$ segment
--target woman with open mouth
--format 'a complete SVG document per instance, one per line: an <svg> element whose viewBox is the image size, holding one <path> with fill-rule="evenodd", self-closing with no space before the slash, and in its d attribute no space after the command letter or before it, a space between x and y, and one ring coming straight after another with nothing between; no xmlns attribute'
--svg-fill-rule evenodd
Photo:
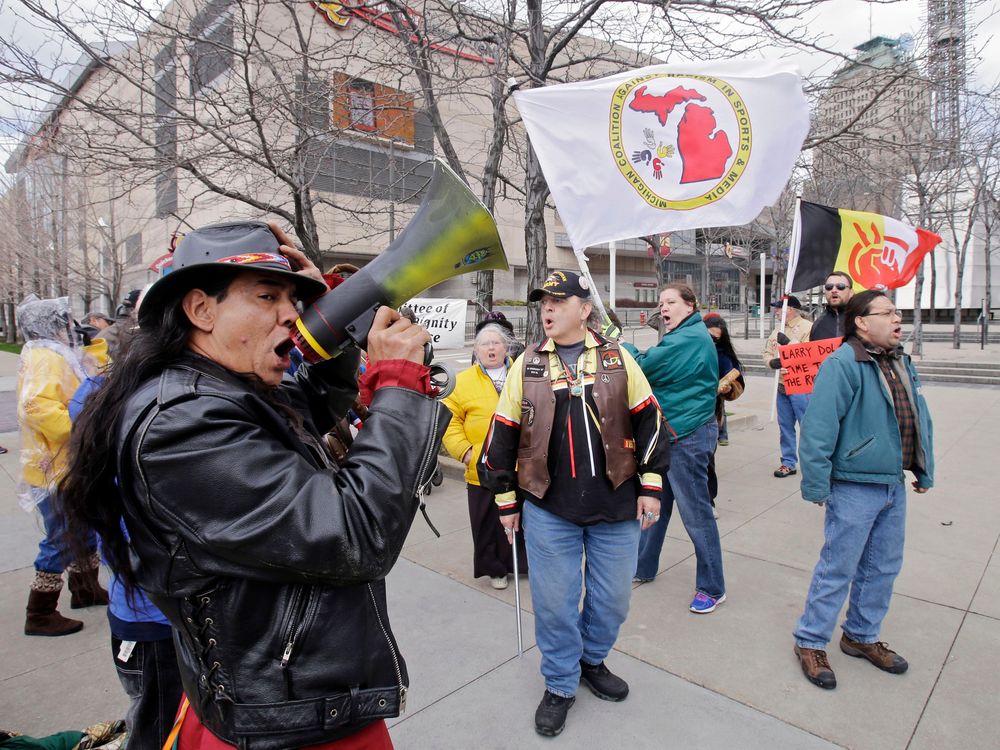
<svg viewBox="0 0 1000 750"><path fill-rule="evenodd" d="M686 529L695 547L697 561L696 590L689 608L695 614L708 614L726 599L719 532L713 513L708 483L708 468L718 440L718 424L714 415L719 375L718 359L714 343L697 309L697 303L693 290L684 283L670 283L661 290L659 307L665 333L658 344L643 353L628 343L621 345L634 356L647 378L670 428L672 443L671 463L663 489L660 517L656 523L642 534L635 581L652 582L658 571L659 559L673 505L677 505Z"/></svg>

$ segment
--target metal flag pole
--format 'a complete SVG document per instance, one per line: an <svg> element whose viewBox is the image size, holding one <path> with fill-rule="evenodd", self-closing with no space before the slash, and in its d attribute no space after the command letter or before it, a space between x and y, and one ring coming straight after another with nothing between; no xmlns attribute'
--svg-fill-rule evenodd
<svg viewBox="0 0 1000 750"><path fill-rule="evenodd" d="M793 223L790 247L789 260L782 299L782 308L779 331L782 335L785 331L788 305L788 296L791 292L791 287L799 258L800 248L800 210L801 196L797 196L793 213ZM776 417L776 408L778 387L781 378L780 369L775 372L769 422L774 422Z"/></svg>
<svg viewBox="0 0 1000 750"><path fill-rule="evenodd" d="M771 403L769 422L774 422L776 418L776 407L779 383L781 379L781 373L780 368L775 370L774 375L773 389ZM782 308L779 331L780 333L784 333L788 306L788 302L787 295L783 295Z"/></svg>
<svg viewBox="0 0 1000 750"><path fill-rule="evenodd" d="M577 250L574 246L574 254L577 259L581 274L588 281L591 291L591 299L601 318L605 325L610 324L611 319L606 310L601 299L599 291L590 273L589 268L588 261L583 251ZM619 338L616 334L610 338Z"/></svg>
<svg viewBox="0 0 1000 750"><path fill-rule="evenodd" d="M521 616L521 609L519 587L519 576L518 553L516 540L517 536L517 531L511 528L511 541L513 557L515 602L516 612L517 648L519 657L523 655L522 623Z"/></svg>

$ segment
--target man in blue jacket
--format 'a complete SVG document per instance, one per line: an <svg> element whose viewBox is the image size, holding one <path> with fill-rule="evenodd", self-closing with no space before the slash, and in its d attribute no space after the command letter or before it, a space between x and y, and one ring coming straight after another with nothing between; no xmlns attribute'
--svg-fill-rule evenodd
<svg viewBox="0 0 1000 750"><path fill-rule="evenodd" d="M915 369L900 347L901 317L891 300L881 291L869 290L852 297L845 311L844 344L822 364L804 420L799 450L802 472L801 492L804 500L826 505L825 540L809 591L804 612L796 626L794 651L807 678L820 687L831 690L837 683L824 651L835 629L837 617L850 588L850 599L840 643L841 651L850 656L864 658L887 673L902 674L909 664L879 639L880 627L889 606L894 581L901 568L904 539L906 498L903 470L912 471L914 491L924 494L933 484L932 424Z"/></svg>

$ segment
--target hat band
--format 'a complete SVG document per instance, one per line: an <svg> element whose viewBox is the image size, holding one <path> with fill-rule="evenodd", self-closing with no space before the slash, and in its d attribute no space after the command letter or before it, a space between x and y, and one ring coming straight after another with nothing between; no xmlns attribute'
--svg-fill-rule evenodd
<svg viewBox="0 0 1000 750"><path fill-rule="evenodd" d="M284 256L275 254L255 252L257 253L244 253L219 259L217 262L221 263L242 264L277 263L291 271L290 261Z"/></svg>

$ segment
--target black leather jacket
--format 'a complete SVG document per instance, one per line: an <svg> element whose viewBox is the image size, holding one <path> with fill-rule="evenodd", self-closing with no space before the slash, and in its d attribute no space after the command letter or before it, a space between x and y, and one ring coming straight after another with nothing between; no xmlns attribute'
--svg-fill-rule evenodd
<svg viewBox="0 0 1000 750"><path fill-rule="evenodd" d="M404 708L409 677L388 623L384 578L397 559L418 506L417 489L429 479L449 413L441 403L409 390L393 387L379 389L343 470L335 468L318 440L353 400L355 359L347 356L311 368L303 367L270 395L208 360L192 354L139 388L128 403L119 434L119 475L139 583L172 623L185 693L202 722L221 739L246 750L285 750L334 740L354 732L376 718L397 716ZM301 416L302 425L295 429L274 402L278 399Z"/></svg>

